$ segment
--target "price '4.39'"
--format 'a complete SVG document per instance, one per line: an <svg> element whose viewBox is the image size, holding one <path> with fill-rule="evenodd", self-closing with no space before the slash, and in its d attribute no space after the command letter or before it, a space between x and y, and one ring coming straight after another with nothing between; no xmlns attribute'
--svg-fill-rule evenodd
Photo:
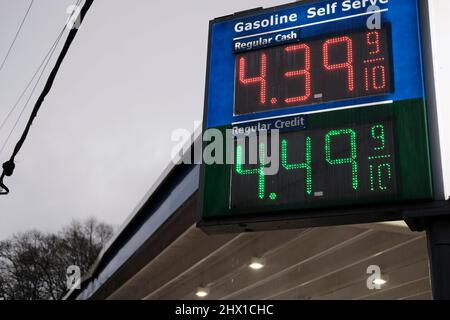
<svg viewBox="0 0 450 320"><path fill-rule="evenodd" d="M339 100L383 94L390 92L392 85L390 61L390 46L388 34L388 29L385 25L381 30L365 31L361 32L344 34L287 45L269 48L236 55L235 86L235 99L234 114L240 115L290 107L314 104Z"/></svg>

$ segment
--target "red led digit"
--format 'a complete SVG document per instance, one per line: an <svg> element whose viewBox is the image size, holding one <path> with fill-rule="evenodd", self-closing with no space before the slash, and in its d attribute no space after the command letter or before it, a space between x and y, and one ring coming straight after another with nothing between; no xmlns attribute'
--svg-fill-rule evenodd
<svg viewBox="0 0 450 320"><path fill-rule="evenodd" d="M385 60L382 56L381 58L377 58L373 59L364 60L364 63L367 64L379 62L381 62Z"/></svg>
<svg viewBox="0 0 450 320"><path fill-rule="evenodd" d="M381 90L386 88L386 74L385 67L383 66L376 66L372 68L372 74L373 88L376 90ZM377 77L377 74L381 76L381 83L378 82L379 77Z"/></svg>
<svg viewBox="0 0 450 320"><path fill-rule="evenodd" d="M323 47L323 64L326 69L330 71L334 71L343 69L347 69L348 75L348 90L352 93L354 90L354 79L353 56L353 46L352 41L348 36L339 37L330 39L324 42ZM329 57L330 47L334 45L341 44L343 43L346 44L347 52L347 61L342 63L332 64L329 63Z"/></svg>
<svg viewBox="0 0 450 320"><path fill-rule="evenodd" d="M366 67L364 68L365 78L365 90L368 91L369 91L369 76L368 67Z"/></svg>
<svg viewBox="0 0 450 320"><path fill-rule="evenodd" d="M372 32L368 32L366 36L368 47L372 47L372 50L370 51L369 52L370 55L375 55L380 53L380 46L379 33L378 31L374 31Z"/></svg>
<svg viewBox="0 0 450 320"><path fill-rule="evenodd" d="M247 62L245 58L241 57L239 60L239 80L242 84L247 85L259 83L260 85L260 103L265 105L266 101L266 90L267 84L266 86L267 64L267 55L263 53L260 60L260 76L248 78L246 78L246 68Z"/></svg>
<svg viewBox="0 0 450 320"><path fill-rule="evenodd" d="M304 69L301 69L293 71L289 71L284 74L285 77L288 78L304 76L305 78L305 94L301 96L293 97L285 99L285 103L289 104L302 102L307 100L311 94L311 72L310 74L311 66L311 51L309 46L305 44L300 44L298 45L294 45L286 47L285 50L287 53L299 51L303 49L305 57L305 64Z"/></svg>

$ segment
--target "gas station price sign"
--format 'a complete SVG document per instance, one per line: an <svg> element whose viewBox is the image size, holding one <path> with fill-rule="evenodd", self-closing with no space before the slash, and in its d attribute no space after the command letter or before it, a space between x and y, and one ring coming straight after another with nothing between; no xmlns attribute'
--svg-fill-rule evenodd
<svg viewBox="0 0 450 320"><path fill-rule="evenodd" d="M429 144L418 0L391 0L377 1L378 9L372 11L349 0L335 1L305 1L272 8L244 12L212 20L210 24L208 63L204 117L204 130L217 129L224 133L230 129L234 136L233 144L224 146L224 153L232 155L233 163L202 164L200 180L200 212L198 225L209 232L268 229L299 226L304 227L401 219L403 210L413 203L432 201L434 197ZM267 169L272 165L265 160L278 155L278 168L274 173ZM369 29L367 21L374 14L378 15L380 25ZM278 129L278 144L271 144L272 129ZM257 162L248 161L252 151L257 153ZM253 148L250 142L252 136L257 140ZM263 134L270 138L261 139Z"/></svg>
<svg viewBox="0 0 450 320"><path fill-rule="evenodd" d="M318 39L253 51L236 55L235 86L235 102L234 111L235 115L240 115L265 111L352 98L377 95L390 92L392 87L390 64L390 40L388 36L388 26L383 26L382 30L364 30L360 32L348 33L323 37Z"/></svg>
<svg viewBox="0 0 450 320"><path fill-rule="evenodd" d="M246 208L263 207L269 205L294 205L300 201L304 203L322 203L326 201L337 201L345 199L357 199L362 197L395 196L397 192L395 160L395 144L392 123L388 120L337 128L332 130L326 129L297 131L280 134L280 143L278 153L280 157L280 167L277 174L265 174L265 164L261 162L263 155L258 164L245 164L251 162L243 158L250 153L249 143L242 139L237 141L235 151L236 159L232 174L231 208ZM262 155L266 152L273 154L270 149L271 143L259 143L257 152Z"/></svg>

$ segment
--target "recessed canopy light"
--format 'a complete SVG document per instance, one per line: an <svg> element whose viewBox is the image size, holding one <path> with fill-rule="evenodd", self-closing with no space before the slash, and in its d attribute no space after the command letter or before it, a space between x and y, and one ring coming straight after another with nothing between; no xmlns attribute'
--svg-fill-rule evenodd
<svg viewBox="0 0 450 320"><path fill-rule="evenodd" d="M381 278L378 278L376 279L372 282L376 285L383 285L387 283L387 281Z"/></svg>
<svg viewBox="0 0 450 320"><path fill-rule="evenodd" d="M206 297L209 293L209 289L208 288L200 287L197 289L196 296L200 298Z"/></svg>
<svg viewBox="0 0 450 320"><path fill-rule="evenodd" d="M262 258L252 257L251 261L249 265L250 268L256 270L258 270L264 267L265 265L265 259Z"/></svg>

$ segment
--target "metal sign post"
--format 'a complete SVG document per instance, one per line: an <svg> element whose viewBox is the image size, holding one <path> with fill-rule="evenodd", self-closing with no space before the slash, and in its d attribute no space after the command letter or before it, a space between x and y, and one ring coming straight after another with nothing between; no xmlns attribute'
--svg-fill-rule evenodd
<svg viewBox="0 0 450 320"><path fill-rule="evenodd" d="M426 230L427 234L429 259L430 261L430 268L431 282L433 294L433 298L437 300L450 300L450 216L446 215L447 216L442 216L430 218L427 222Z"/></svg>
<svg viewBox="0 0 450 320"><path fill-rule="evenodd" d="M421 0L421 7L422 29L425 69L425 78L427 86L428 113L430 137L430 143L432 155L434 188L436 200L443 200L448 203L450 195L450 163L448 157L450 149L450 131L448 127L450 99L448 88L450 81L450 65L449 61L450 49L448 42L448 17L450 13L450 2L445 0ZM434 216L423 218L416 218L416 225L411 229L420 231L426 230L427 235L431 282L434 300L450 300L450 215L450 209L448 208Z"/></svg>

